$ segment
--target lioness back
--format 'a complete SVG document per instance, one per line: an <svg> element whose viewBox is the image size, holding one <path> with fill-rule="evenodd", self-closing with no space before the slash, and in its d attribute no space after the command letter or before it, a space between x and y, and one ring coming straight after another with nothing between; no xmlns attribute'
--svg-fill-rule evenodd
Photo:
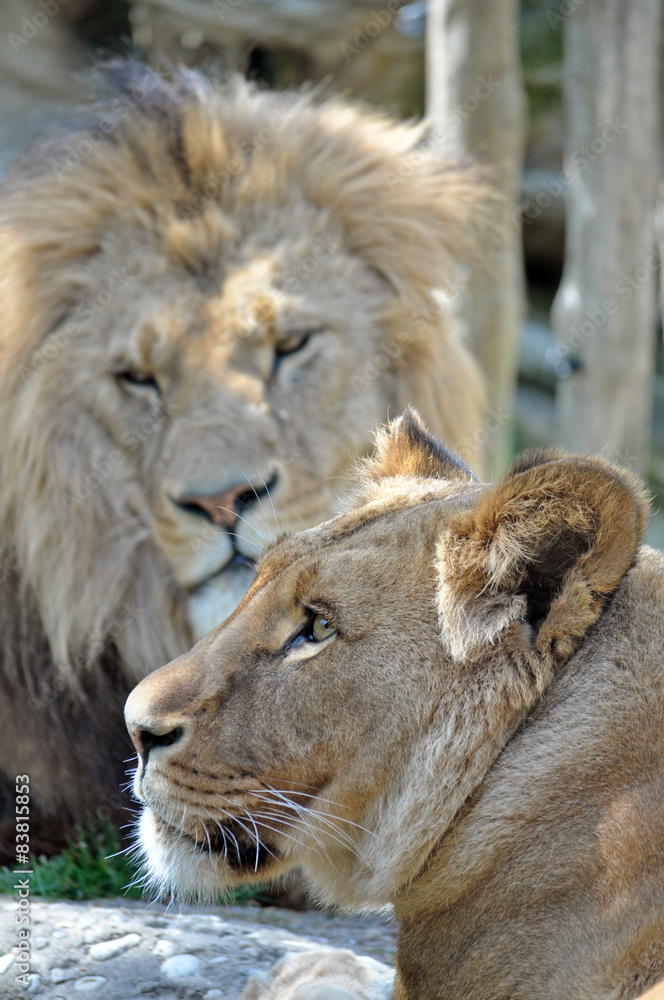
<svg viewBox="0 0 664 1000"><path fill-rule="evenodd" d="M635 566L624 578L599 623L590 630L580 650L562 670L505 748L434 854L429 872L420 878L413 893L413 918L402 920L401 950L418 955L435 927L436 939L445 941L445 992L440 996L491 996L552 998L635 997L664 974L664 880L662 852L664 830L664 560L659 553L642 546ZM483 983L501 982L501 993L482 993Z"/></svg>
<svg viewBox="0 0 664 1000"><path fill-rule="evenodd" d="M190 651L141 683L127 702L126 718L139 755L134 791L145 806L139 828L149 880L162 890L201 897L302 865L321 900L351 909L393 905L400 925L393 1000L632 1000L664 975L664 628L664 559L641 544L649 504L643 487L630 473L601 459L542 450L518 460L497 485L481 483L430 435L415 411L409 410L379 435L376 455L365 463L344 513L321 526L280 540L264 554L255 584L234 615ZM298 960L276 968L264 1000L309 1000L330 995L373 997L362 962L342 952L335 958Z"/></svg>

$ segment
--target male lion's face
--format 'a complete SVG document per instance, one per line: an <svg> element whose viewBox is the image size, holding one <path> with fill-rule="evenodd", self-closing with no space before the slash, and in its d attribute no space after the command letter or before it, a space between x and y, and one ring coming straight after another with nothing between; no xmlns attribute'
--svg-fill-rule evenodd
<svg viewBox="0 0 664 1000"><path fill-rule="evenodd" d="M108 438L106 459L119 465L112 475L124 475L130 466L145 490L155 542L178 584L190 594L190 625L196 639L232 612L254 578L253 559L277 534L324 521L352 454L367 447L370 425L385 412L389 401L389 378L372 382L360 395L350 383L354 371L379 348L384 335L380 321L392 298L384 279L344 248L341 235L326 224L325 214L303 205L280 208L243 230L227 221L218 254L202 257L200 220L179 222L160 246L133 247L125 238L112 239L93 267L102 283L104 272L128 275L118 311L95 317L96 328L76 338L75 353L86 355L86 370L77 373L89 418L103 427ZM64 396L72 390L63 378L53 388Z"/></svg>
<svg viewBox="0 0 664 1000"><path fill-rule="evenodd" d="M328 517L356 455L367 451L372 427L412 398L443 437L472 461L481 446L482 393L476 366L459 342L449 298L454 292L458 260L477 255L493 198L475 171L442 162L424 142L423 131L334 100L322 102L308 94L263 94L238 79L219 86L185 70L166 79L124 64L110 73L122 96L97 106L80 129L35 149L0 191L1 258L0 393L2 479L0 526L38 615L56 667L67 678L107 654L131 682L177 654L232 612L254 579L253 561L278 534L311 526Z"/></svg>

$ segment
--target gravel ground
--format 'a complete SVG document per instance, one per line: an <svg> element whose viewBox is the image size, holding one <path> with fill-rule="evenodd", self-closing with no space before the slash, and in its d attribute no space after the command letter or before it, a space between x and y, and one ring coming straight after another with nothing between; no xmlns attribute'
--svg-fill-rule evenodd
<svg viewBox="0 0 664 1000"><path fill-rule="evenodd" d="M44 1000L75 1000L89 995L97 1000L174 1000L189 998L200 1000L236 1000L252 974L265 972L286 953L302 951L320 944L344 947L392 966L396 939L396 925L388 915L353 918L332 917L315 911L298 912L271 907L168 908L162 905L120 900L75 903L65 902L29 901L30 980L27 988L15 982L18 935L16 898L0 895L0 1000L38 997Z"/></svg>

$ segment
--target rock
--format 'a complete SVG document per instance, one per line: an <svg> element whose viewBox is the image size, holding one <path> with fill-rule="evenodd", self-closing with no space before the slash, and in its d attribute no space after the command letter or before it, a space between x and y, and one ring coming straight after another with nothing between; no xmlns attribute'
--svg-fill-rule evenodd
<svg viewBox="0 0 664 1000"><path fill-rule="evenodd" d="M141 936L136 933L131 933L122 937L101 942L90 946L88 954L90 958L96 961L105 961L118 955L139 944L141 940Z"/></svg>
<svg viewBox="0 0 664 1000"><path fill-rule="evenodd" d="M165 939L159 939L152 950L155 955L165 958L169 958L177 952L177 948L173 942Z"/></svg>
<svg viewBox="0 0 664 1000"><path fill-rule="evenodd" d="M0 959L0 975L2 975L8 971L14 963L15 957L13 954L9 953L1 956Z"/></svg>
<svg viewBox="0 0 664 1000"><path fill-rule="evenodd" d="M35 950L40 950L48 946L50 942L49 938L43 937L36 937L32 939L32 948Z"/></svg>
<svg viewBox="0 0 664 1000"><path fill-rule="evenodd" d="M27 991L28 994L34 994L38 992L40 988L41 984L41 977L37 974L32 974L29 978L29 985Z"/></svg>
<svg viewBox="0 0 664 1000"><path fill-rule="evenodd" d="M382 916L340 919L312 911L294 913L268 907L176 908L124 900L104 900L97 903L31 900L34 942L40 934L49 944L33 954L29 988L14 989L14 949L16 945L15 899L0 896L0 961L5 957L6 972L0 979L0 1000L72 1000L87 995L107 1000L184 1000L184 996L204 1000L237 1000L251 975L265 974L288 952L301 952L325 944L344 948L353 939L358 950L390 963L393 957L396 928ZM114 945L129 934L138 936L139 943L118 955L100 969L89 955L90 947L103 943ZM175 979L165 975L172 960L177 958ZM64 978L56 985L50 975L55 968ZM255 948L258 958L249 951Z"/></svg>
<svg viewBox="0 0 664 1000"><path fill-rule="evenodd" d="M71 969L65 969L58 967L54 967L51 971L50 975L51 981L55 984L61 983L75 978L77 974L77 970L73 968Z"/></svg>
<svg viewBox="0 0 664 1000"><path fill-rule="evenodd" d="M74 985L74 989L79 992L93 992L100 988L106 981L106 977L96 976L87 976L78 980Z"/></svg>
<svg viewBox="0 0 664 1000"><path fill-rule="evenodd" d="M161 966L161 974L172 980L177 980L197 975L200 971L202 967L202 963L200 959L190 954L178 954L166 959Z"/></svg>

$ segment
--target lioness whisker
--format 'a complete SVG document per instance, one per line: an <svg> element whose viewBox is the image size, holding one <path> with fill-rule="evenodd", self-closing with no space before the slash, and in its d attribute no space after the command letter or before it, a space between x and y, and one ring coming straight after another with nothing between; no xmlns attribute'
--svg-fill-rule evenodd
<svg viewBox="0 0 664 1000"><path fill-rule="evenodd" d="M290 800L286 799L286 804L292 808L314 841L321 850L330 864L334 867L325 846L321 840L319 834L325 831L317 831L310 822L309 817L316 818L316 814L305 807L300 807L295 803ZM337 842L340 846L351 850L355 853L354 845L348 845L336 836L328 831L324 833L330 839ZM282 818L280 814L276 814L277 818ZM268 801L268 804L274 805L275 803Z"/></svg>
<svg viewBox="0 0 664 1000"><path fill-rule="evenodd" d="M299 817L304 823L307 828L309 834L313 839L317 845L330 861L329 856L325 850L325 846L318 835L316 830L311 827L304 817ZM267 812L256 813L257 818L266 816L271 819L275 819L285 823L293 830L299 829L292 822L284 818L283 814ZM350 849L353 854L358 855L355 846L351 843L346 843L339 839L328 831L320 831L326 837L346 849ZM300 846L304 846L301 842L291 837Z"/></svg>
<svg viewBox="0 0 664 1000"><path fill-rule="evenodd" d="M342 816L335 815L333 818L335 822L343 823L356 828L362 832L370 836L375 837L375 833L358 823ZM341 804L318 795L296 791L297 795L315 800L316 802L338 808L343 808ZM276 794L281 798L283 793L267 784L264 788L265 792ZM286 798L285 801L289 802L292 801ZM303 805L302 808L310 808ZM316 813L316 815L325 815Z"/></svg>
<svg viewBox="0 0 664 1000"><path fill-rule="evenodd" d="M339 874L338 870L332 861L330 857L325 844L321 841L316 832L303 817L299 817L305 828L304 832L309 835L326 859L329 865ZM289 825L291 829L295 830L299 829L291 822ZM304 846L300 841L298 846ZM278 818L283 821L283 817L279 816Z"/></svg>
<svg viewBox="0 0 664 1000"><path fill-rule="evenodd" d="M332 819L322 814L317 813L305 806L299 806L295 803L289 801L288 804L298 815L304 822L308 819L326 823L331 829L323 832L337 842L340 846L344 846L350 849L355 853L356 848L354 843L348 834L336 828ZM274 806L274 802L261 796L256 796L263 801Z"/></svg>
<svg viewBox="0 0 664 1000"><path fill-rule="evenodd" d="M258 829L254 820L248 810L246 814L252 824L254 828L256 843L256 849L254 871L257 872L259 863L260 837L259 839Z"/></svg>
<svg viewBox="0 0 664 1000"><path fill-rule="evenodd" d="M244 812L247 818L254 827L254 833L246 826L238 816L230 813L221 806L220 811L231 821L237 823L247 834L251 840L255 840L256 844L256 864L255 871L257 871L259 860L259 854L261 846L274 858L274 854L260 839L256 825L248 811ZM239 844L232 831L228 830L229 835L233 838L236 848L238 859L240 859L241 855ZM211 813L206 808L206 812L214 819Z"/></svg>
<svg viewBox="0 0 664 1000"><path fill-rule="evenodd" d="M224 844L224 860L227 861L228 856L226 835L228 835L233 841L238 859L240 856L240 850L239 843L231 830L225 830L210 810L205 809L205 812L209 815L212 820L218 827L222 835L222 839ZM224 809L221 810L228 819L234 818Z"/></svg>
<svg viewBox="0 0 664 1000"><path fill-rule="evenodd" d="M289 828L296 831L298 829L289 821L280 816L275 816L269 815L266 813L260 812L254 814L255 818L261 825L280 836L286 837L294 842L298 846L302 846L301 841L296 837L276 827L272 826L268 823L264 821L264 817L268 816L268 819L276 819L280 820Z"/></svg>

